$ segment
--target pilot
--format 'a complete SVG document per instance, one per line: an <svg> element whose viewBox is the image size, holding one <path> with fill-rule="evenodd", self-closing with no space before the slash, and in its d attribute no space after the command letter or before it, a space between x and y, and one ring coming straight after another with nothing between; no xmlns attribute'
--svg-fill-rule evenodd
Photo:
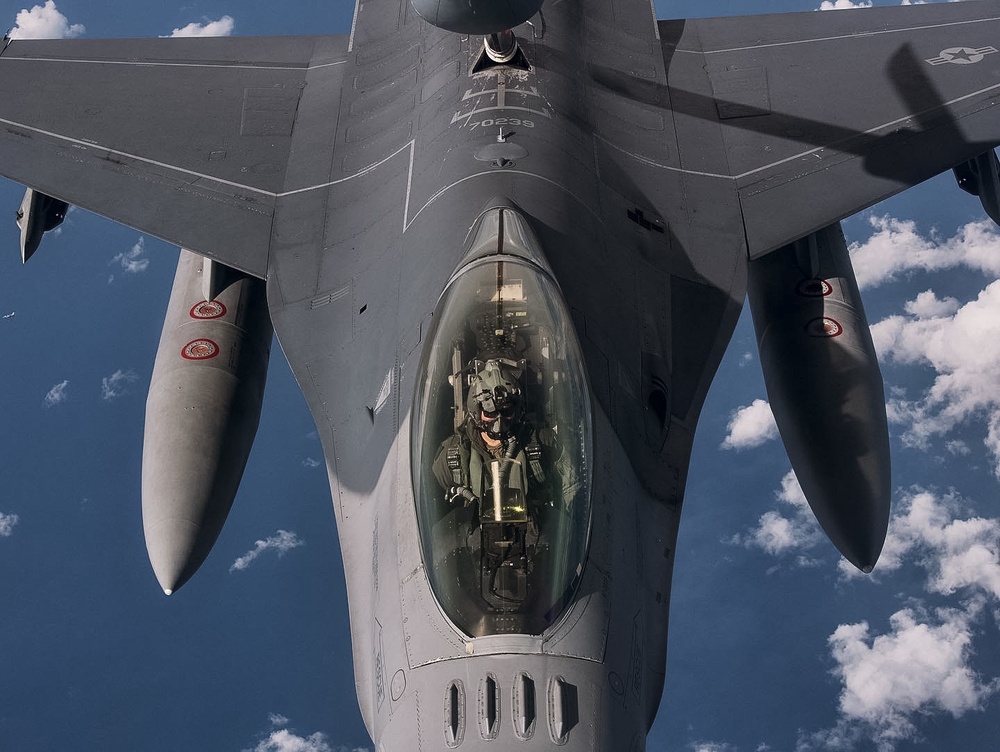
<svg viewBox="0 0 1000 752"><path fill-rule="evenodd" d="M520 383L522 367L516 362L495 358L485 361L472 379L466 401L466 420L456 433L443 442L434 461L433 470L438 481L446 491L446 499L453 504L478 504L495 484L511 490L523 500L529 497L535 502L545 502L546 476L543 465L554 453L554 445L544 445L526 416L524 395Z"/></svg>

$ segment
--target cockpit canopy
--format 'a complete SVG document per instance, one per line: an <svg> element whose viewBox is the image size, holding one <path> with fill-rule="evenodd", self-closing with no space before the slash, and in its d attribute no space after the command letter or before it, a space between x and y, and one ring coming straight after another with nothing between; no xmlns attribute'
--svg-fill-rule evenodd
<svg viewBox="0 0 1000 752"><path fill-rule="evenodd" d="M585 559L590 523L591 445L591 409L582 357L565 304L549 274L522 249L536 243L523 218L511 209L495 209L483 217L472 254L478 246L495 250L465 263L442 294L418 375L411 443L415 498L425 566L432 588L444 612L460 630L471 636L510 633L540 634L558 618L576 589Z"/></svg>

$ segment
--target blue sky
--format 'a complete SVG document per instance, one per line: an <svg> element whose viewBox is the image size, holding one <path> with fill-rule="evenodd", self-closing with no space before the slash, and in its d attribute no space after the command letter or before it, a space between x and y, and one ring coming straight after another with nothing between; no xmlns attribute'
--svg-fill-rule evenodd
<svg viewBox="0 0 1000 752"><path fill-rule="evenodd" d="M6 355L0 383L0 750L248 750L353 752L371 747L355 702L343 575L327 483L311 418L283 359L275 347L260 430L239 498L212 555L194 579L170 599L162 595L147 563L141 527L139 485L144 400L177 255L175 248L82 211L72 211L27 266L20 266L13 220L0 226L0 339ZM872 577L850 573L804 510L782 447L774 437L748 315L741 321L704 411L696 443L677 553L666 688L648 749L702 752L807 752L811 750L993 750L1000 735L1000 387L1000 236L948 174L845 222L886 382L892 430L894 510L886 552ZM336 1L197 3L181 6L60 0L55 7L17 22L24 30L43 22L51 33L97 37L170 35L174 29L241 34L344 33L354 6ZM660 16L815 9L820 0L661 2ZM13 217L22 189L3 182L0 200ZM0 7L13 26L22 4L3 2Z"/></svg>

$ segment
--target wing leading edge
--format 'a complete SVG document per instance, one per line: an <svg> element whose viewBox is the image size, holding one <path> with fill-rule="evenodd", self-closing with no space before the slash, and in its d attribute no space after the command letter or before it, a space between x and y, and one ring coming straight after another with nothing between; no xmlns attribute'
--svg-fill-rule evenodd
<svg viewBox="0 0 1000 752"><path fill-rule="evenodd" d="M993 109L1000 86L1000 1L955 4L660 22L659 31L669 74L666 93L635 87L625 95L662 106L666 99L676 121L700 119L721 132L728 173L705 174L696 145L677 144L681 171L704 178L736 181L751 258L761 255L982 153L1000 142L1000 121ZM0 175L261 277L266 275L275 200L303 185L295 164L307 161L307 143L297 150L294 128L301 92L314 76L336 86L347 58L348 37L10 41L0 55ZM702 65L671 64L693 55Z"/></svg>
<svg viewBox="0 0 1000 752"><path fill-rule="evenodd" d="M721 130L729 174L715 177L735 180L742 210L750 255L755 258L845 217L993 148L1000 140L1000 115L995 108L1000 90L1000 2L983 2L667 22L660 22L662 45L668 66L669 93L675 118L709 118ZM673 64L691 56L701 59L702 65ZM708 80L691 80L691 70Z"/></svg>
<svg viewBox="0 0 1000 752"><path fill-rule="evenodd" d="M301 92L313 77L337 78L346 58L347 37L10 41L0 55L0 175L258 276L265 277L275 201L294 180L292 166L303 160L296 147L293 129Z"/></svg>

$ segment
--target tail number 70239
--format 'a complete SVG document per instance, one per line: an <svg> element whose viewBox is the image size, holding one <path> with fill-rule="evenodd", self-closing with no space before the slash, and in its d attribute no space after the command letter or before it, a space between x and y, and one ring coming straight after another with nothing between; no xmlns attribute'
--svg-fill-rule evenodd
<svg viewBox="0 0 1000 752"><path fill-rule="evenodd" d="M469 129L474 129L478 127L489 128L500 126L507 126L533 128L535 124L532 120L517 118L499 117L497 118L488 118L481 121L473 121L468 124Z"/></svg>

